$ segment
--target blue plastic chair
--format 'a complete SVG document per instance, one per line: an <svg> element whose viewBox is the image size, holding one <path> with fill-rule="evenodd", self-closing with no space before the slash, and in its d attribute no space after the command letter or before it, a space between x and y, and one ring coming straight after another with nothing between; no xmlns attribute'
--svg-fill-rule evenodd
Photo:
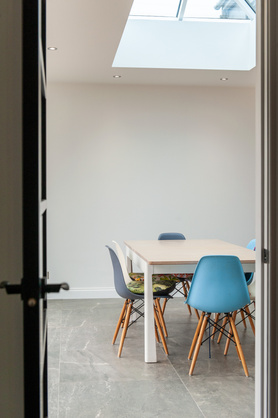
<svg viewBox="0 0 278 418"><path fill-rule="evenodd" d="M192 363L190 368L189 375L192 375L196 363L203 337L207 324L216 325L217 329L224 333L226 331L211 319L211 313L215 313L224 312L224 316L230 325L230 330L227 337L235 343L238 355L242 363L246 376L249 376L247 367L232 313L245 306L250 303L250 299L245 276L240 260L236 256L224 255L211 255L201 258L196 268L187 299L187 303L197 309L202 311L192 343L188 358L191 359L194 350Z"/></svg>
<svg viewBox="0 0 278 418"><path fill-rule="evenodd" d="M255 310L255 307L253 308L252 312L250 312L250 308L249 307L253 304L255 306L254 301L253 299L248 306L247 304L244 308L243 307L240 311L242 320L239 323L243 322L244 327L246 328L246 324L245 319L248 318L253 332L255 336L255 326L253 320L255 318L253 314ZM253 272L251 273L245 273L245 276L248 287L253 281L254 279L254 274ZM247 248L256 251L256 239L253 239L248 243Z"/></svg>
<svg viewBox="0 0 278 418"><path fill-rule="evenodd" d="M178 293L182 294L186 300L187 298L191 280L193 275L189 274L180 274L176 275L173 276L176 276L177 283L175 291L173 292L171 296L173 296ZM185 236L181 233L175 233L172 232L168 233L162 233L158 236L158 240L186 240ZM162 312L164 313L166 307L167 299L165 299L163 304L162 307ZM187 305L189 312L191 316L191 309L190 305ZM199 320L199 315L198 310L195 310L196 315Z"/></svg>
<svg viewBox="0 0 278 418"><path fill-rule="evenodd" d="M123 327L118 353L118 357L120 358L127 330L127 329L141 317L145 314L140 310L144 305L144 294L137 294L133 293L127 288L125 279L128 275L126 267L120 260L114 250L108 246L106 246L109 251L113 267L115 288L118 295L125 299L123 307L118 321L112 342L114 344L121 326ZM170 298L169 293L173 291L175 285L174 284L165 291L158 292L153 294L154 298L154 315L156 327L155 329L157 341L159 341L157 331L157 329L159 334L166 354L169 354L162 328L166 329L159 301L160 298ZM133 313L137 314L136 320L130 321L130 318Z"/></svg>
<svg viewBox="0 0 278 418"><path fill-rule="evenodd" d="M250 285L252 283L254 275L253 271L252 273L245 273L246 281L247 281L247 285ZM252 239L248 244L246 248L250 249L254 251L256 250L256 239Z"/></svg>
<svg viewBox="0 0 278 418"><path fill-rule="evenodd" d="M158 240L184 240L186 239L185 236L181 233L162 233L158 236Z"/></svg>

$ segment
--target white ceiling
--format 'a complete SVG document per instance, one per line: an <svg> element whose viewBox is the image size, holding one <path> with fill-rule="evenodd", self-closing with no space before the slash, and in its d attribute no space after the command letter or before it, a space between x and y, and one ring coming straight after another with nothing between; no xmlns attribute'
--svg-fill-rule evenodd
<svg viewBox="0 0 278 418"><path fill-rule="evenodd" d="M47 0L47 47L58 47L57 51L47 51L47 78L49 83L56 82L111 84L146 84L169 85L232 86L255 86L255 68L251 71L231 71L158 69L130 68L114 69L112 65L129 13L133 0ZM220 77L228 77L228 82L220 81ZM120 80L112 77L116 74L121 74Z"/></svg>

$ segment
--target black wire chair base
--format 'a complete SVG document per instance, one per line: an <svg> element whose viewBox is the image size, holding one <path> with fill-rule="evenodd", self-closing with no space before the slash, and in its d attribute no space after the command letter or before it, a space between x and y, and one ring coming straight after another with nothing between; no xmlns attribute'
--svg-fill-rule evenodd
<svg viewBox="0 0 278 418"><path fill-rule="evenodd" d="M236 326L241 323L245 321L245 319L251 318L254 322L255 318L255 314L254 316L255 308L255 303L253 300L247 307L242 308L236 312L239 313L243 313L243 316L241 320L236 323ZM254 306L251 312L248 308L253 304ZM248 311L249 310L249 313Z"/></svg>
<svg viewBox="0 0 278 418"><path fill-rule="evenodd" d="M144 312L141 311L141 310L144 306L144 300L138 300L134 302L133 303L131 312L131 316L137 314L137 315L135 318L135 319L130 320L128 327L128 328L135 323L142 317L144 317ZM124 317L122 320L122 324L124 323L125 317L124 315Z"/></svg>
<svg viewBox="0 0 278 418"><path fill-rule="evenodd" d="M229 315L231 316L231 314L224 314L225 315L220 318L219 318L217 322L210 318L208 320L208 325L206 328L206 332L208 329L209 333L209 336L204 339L201 344L201 345L208 340L212 340L210 339L215 336L218 332L220 332L229 339L236 344L236 343L231 337L229 332L227 332L225 326L223 327L217 323L222 321ZM211 333L210 329L211 327L212 325L216 330Z"/></svg>

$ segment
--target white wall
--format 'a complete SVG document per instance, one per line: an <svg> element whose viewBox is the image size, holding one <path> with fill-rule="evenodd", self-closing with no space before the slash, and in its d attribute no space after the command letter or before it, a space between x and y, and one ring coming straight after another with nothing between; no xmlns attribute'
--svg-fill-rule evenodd
<svg viewBox="0 0 278 418"><path fill-rule="evenodd" d="M63 293L58 297L97 297L113 295L113 281L111 264L105 244L110 244L113 239L122 244L125 239L156 239L161 231L181 231L189 238L218 238L245 246L255 233L255 89L178 87L122 86L78 84L51 84L48 89L48 260L51 281L68 281L72 290L69 294Z"/></svg>

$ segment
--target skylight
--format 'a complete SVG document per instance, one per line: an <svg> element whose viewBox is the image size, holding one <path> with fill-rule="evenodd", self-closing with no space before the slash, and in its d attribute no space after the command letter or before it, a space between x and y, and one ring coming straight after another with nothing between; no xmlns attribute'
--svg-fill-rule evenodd
<svg viewBox="0 0 278 418"><path fill-rule="evenodd" d="M134 0L126 26L113 63L113 67L140 68L189 69L229 70L240 70L247 71L255 67L256 33L256 0Z"/></svg>
<svg viewBox="0 0 278 418"><path fill-rule="evenodd" d="M256 8L256 0L134 0L130 13L130 17L159 18L168 18L181 20L190 18L225 19L235 19L244 20L253 19Z"/></svg>

